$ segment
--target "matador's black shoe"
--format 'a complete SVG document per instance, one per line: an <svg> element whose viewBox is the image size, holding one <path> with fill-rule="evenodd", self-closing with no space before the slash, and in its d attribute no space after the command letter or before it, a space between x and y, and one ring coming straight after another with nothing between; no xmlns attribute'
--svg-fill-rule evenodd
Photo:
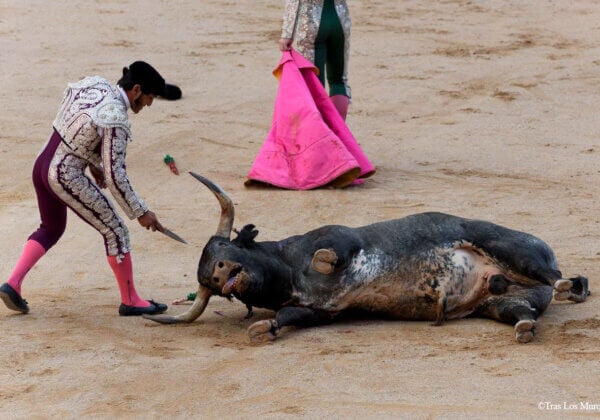
<svg viewBox="0 0 600 420"><path fill-rule="evenodd" d="M119 315L124 316L139 316L145 314L153 315L158 314L165 312L169 308L166 304L154 302L153 300L147 300L150 302L150 306L146 307L140 307L132 306L121 303L119 310Z"/></svg>
<svg viewBox="0 0 600 420"><path fill-rule="evenodd" d="M23 299L8 283L4 283L0 288L0 297L8 308L12 310L20 312L25 314L29 312L29 308L26 300Z"/></svg>

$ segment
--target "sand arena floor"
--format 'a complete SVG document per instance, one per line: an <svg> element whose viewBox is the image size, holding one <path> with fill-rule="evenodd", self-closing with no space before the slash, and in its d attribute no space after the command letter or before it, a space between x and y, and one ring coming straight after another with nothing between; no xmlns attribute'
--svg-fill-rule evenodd
<svg viewBox="0 0 600 420"><path fill-rule="evenodd" d="M135 139L128 150L128 168L133 185L164 224L190 241L187 247L130 223L137 287L144 296L168 302L196 289L195 272L201 248L215 230L220 212L212 194L184 172L192 170L210 177L228 191L236 205L236 228L252 222L260 231L259 239L278 239L333 222L353 226L430 210L489 220L537 235L554 247L564 273L587 275L593 292L600 287L599 167L600 4L593 1L349 1L353 22L350 79L354 94L347 124L379 172L363 186L341 190L295 191L244 188L243 182L253 158L269 130L277 83L270 72L281 58L277 46L284 2L158 1L81 2L8 0L0 3L0 178L1 276L8 276L24 242L39 221L30 176L33 159L48 137L66 83L94 73L117 80L121 67L141 58L152 63L172 82L182 86L184 98L177 102L156 101L151 108L131 117ZM579 403L599 404L600 316L596 294L580 305L554 303L539 321L536 339L527 345L516 344L512 327L486 320L468 319L433 327L425 322L354 320L319 328L292 331L271 345L251 346L246 335L245 307L240 303L213 298L202 318L190 325L167 326L117 316L118 292L97 233L71 214L67 232L57 246L31 271L22 289L32 311L24 317L0 307L1 343L0 404L1 417L186 418L419 418L583 416L600 413ZM165 153L174 156L183 175L175 177L161 161ZM270 317L271 313L257 309L255 319ZM186 309L172 306L171 314Z"/></svg>

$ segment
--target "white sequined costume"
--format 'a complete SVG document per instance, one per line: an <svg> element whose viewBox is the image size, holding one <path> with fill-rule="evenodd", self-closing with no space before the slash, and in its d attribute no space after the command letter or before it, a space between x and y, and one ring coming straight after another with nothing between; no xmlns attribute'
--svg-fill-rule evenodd
<svg viewBox="0 0 600 420"><path fill-rule="evenodd" d="M107 80L94 76L69 85L65 92L63 101L53 124L55 130L62 140L56 148L48 168L48 184L56 196L88 223L101 233L104 238L107 256L121 256L130 251L129 233L126 226L105 194L84 172L88 164L102 166L108 188L119 205L131 220L144 214L148 209L131 186L126 171L126 150L128 141L132 138L127 112L128 102L124 93L119 87L111 85Z"/></svg>

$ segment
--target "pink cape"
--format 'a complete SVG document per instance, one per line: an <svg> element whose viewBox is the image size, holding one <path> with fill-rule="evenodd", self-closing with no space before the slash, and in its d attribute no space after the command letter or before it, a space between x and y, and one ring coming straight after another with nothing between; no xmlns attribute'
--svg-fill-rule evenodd
<svg viewBox="0 0 600 420"><path fill-rule="evenodd" d="M331 101L316 74L318 70L298 52L291 50L283 53L280 63L272 73L280 80L275 103L271 129L249 172L246 186L256 181L287 189L304 190L325 186L343 187L355 183L361 183L362 179L372 175L376 170L361 149Z"/></svg>

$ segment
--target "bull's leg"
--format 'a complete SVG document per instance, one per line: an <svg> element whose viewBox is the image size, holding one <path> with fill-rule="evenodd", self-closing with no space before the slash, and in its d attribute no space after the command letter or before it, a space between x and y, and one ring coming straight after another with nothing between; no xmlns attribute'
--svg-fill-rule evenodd
<svg viewBox="0 0 600 420"><path fill-rule="evenodd" d="M514 325L515 333L517 341L524 343L531 341L535 333L535 320L538 315L538 311L525 299L513 296L501 297L493 296L486 301L485 309L478 311L478 315L480 315L494 319L504 323Z"/></svg>
<svg viewBox="0 0 600 420"><path fill-rule="evenodd" d="M331 320L331 315L322 311L317 311L311 308L299 307L282 307L276 314L275 319L264 320L253 323L248 329L248 333L251 341L257 343L271 341L279 336L282 328L286 326L307 327L325 324Z"/></svg>
<svg viewBox="0 0 600 420"><path fill-rule="evenodd" d="M585 301L590 294L588 287L588 282L587 278L580 276L571 278L557 280L554 284L553 296L555 300L560 301L569 300L577 303Z"/></svg>
<svg viewBox="0 0 600 420"><path fill-rule="evenodd" d="M535 332L535 321L537 317L537 312L526 300L508 298L506 299L501 299L496 306L497 320L515 326L515 337L519 343L527 343L531 341Z"/></svg>
<svg viewBox="0 0 600 420"><path fill-rule="evenodd" d="M330 249L319 249L314 253L311 264L312 268L316 271L322 274L329 274L334 271L335 265L338 259L337 255L333 249L329 248Z"/></svg>

